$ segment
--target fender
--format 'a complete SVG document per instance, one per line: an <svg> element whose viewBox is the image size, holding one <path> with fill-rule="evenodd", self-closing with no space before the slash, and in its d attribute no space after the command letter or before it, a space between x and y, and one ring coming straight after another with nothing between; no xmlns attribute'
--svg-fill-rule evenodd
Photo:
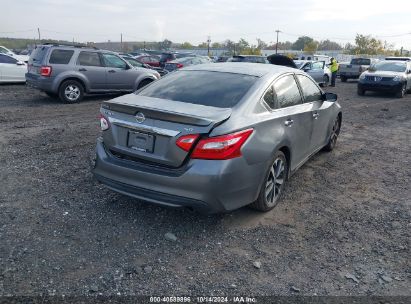
<svg viewBox="0 0 411 304"><path fill-rule="evenodd" d="M85 92L89 92L90 86L90 84L86 77L81 73L71 70L70 71L66 71L59 74L57 76L53 81L52 87L52 91L58 94L58 90L62 82L67 79L71 79L76 78L78 79L84 84L85 88Z"/></svg>

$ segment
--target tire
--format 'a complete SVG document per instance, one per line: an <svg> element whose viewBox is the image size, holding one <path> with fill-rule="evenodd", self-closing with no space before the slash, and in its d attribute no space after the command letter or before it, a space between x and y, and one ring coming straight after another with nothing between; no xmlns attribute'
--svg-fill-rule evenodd
<svg viewBox="0 0 411 304"><path fill-rule="evenodd" d="M322 87L326 87L330 84L329 83L330 80L328 75L325 75L324 74L323 79Z"/></svg>
<svg viewBox="0 0 411 304"><path fill-rule="evenodd" d="M266 212L274 208L278 203L282 195L288 176L288 171L289 165L287 160L283 152L277 151L274 156L270 166L267 172L258 197L256 201L249 206L259 211Z"/></svg>
<svg viewBox="0 0 411 304"><path fill-rule="evenodd" d="M154 81L150 79L145 79L141 81L138 86L137 89L138 90L144 87Z"/></svg>
<svg viewBox="0 0 411 304"><path fill-rule="evenodd" d="M360 96L364 96L366 91L364 89L358 88L357 89L357 94Z"/></svg>
<svg viewBox="0 0 411 304"><path fill-rule="evenodd" d="M83 99L84 95L84 88L82 84L78 81L74 80L68 80L63 82L60 86L59 91L59 97L63 102L68 103L77 103L81 101Z"/></svg>
<svg viewBox="0 0 411 304"><path fill-rule="evenodd" d="M347 78L344 76L340 76L342 82L347 82Z"/></svg>
<svg viewBox="0 0 411 304"><path fill-rule="evenodd" d="M337 142L338 136L340 132L341 125L341 121L340 116L337 116L337 117L334 122L332 127L331 132L328 143L327 144L324 148L324 150L329 152L333 150L335 147Z"/></svg>
<svg viewBox="0 0 411 304"><path fill-rule="evenodd" d="M403 84L400 90L401 91L399 91L394 95L398 98L402 98L406 95L407 89L406 90L407 86L406 84Z"/></svg>

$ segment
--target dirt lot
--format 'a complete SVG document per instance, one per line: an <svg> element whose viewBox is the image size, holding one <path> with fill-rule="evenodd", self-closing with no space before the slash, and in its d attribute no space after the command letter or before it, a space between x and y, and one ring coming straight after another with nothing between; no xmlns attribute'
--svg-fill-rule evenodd
<svg viewBox="0 0 411 304"><path fill-rule="evenodd" d="M343 110L343 127L336 149L333 153L319 153L292 177L283 200L274 211L264 214L244 208L230 214L207 216L184 210L166 209L139 202L106 189L91 178L89 164L98 132L97 115L100 102L111 96L89 98L77 105L63 104L23 85L1 85L0 91L0 295L35 295L42 294L73 295L94 294L219 295L226 294L306 295L411 295L410 231L411 227L411 95L399 100L389 95L356 97L356 83L337 83L337 88L328 90L338 93ZM176 235L177 241L170 241L165 238L167 231ZM252 264L257 261L262 262L259 269Z"/></svg>

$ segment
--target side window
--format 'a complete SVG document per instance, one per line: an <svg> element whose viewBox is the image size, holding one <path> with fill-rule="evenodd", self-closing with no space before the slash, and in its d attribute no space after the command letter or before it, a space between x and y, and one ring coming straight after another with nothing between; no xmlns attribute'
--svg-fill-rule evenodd
<svg viewBox="0 0 411 304"><path fill-rule="evenodd" d="M301 104L301 96L296 82L292 74L282 77L275 82L274 86L274 90L276 94L279 108L283 108L296 105Z"/></svg>
<svg viewBox="0 0 411 304"><path fill-rule="evenodd" d="M151 62L150 61L150 57L142 57L140 60L145 63Z"/></svg>
<svg viewBox="0 0 411 304"><path fill-rule="evenodd" d="M74 54L74 50L62 50L56 49L54 50L53 50L50 56L49 63L52 64L68 64L71 59L73 54Z"/></svg>
<svg viewBox="0 0 411 304"><path fill-rule="evenodd" d="M273 89L271 85L269 89L266 93L265 92L263 99L268 106L272 109L275 109L275 99Z"/></svg>
<svg viewBox="0 0 411 304"><path fill-rule="evenodd" d="M124 69L128 66L127 65L122 59L115 55L111 54L103 54L104 62L106 67L108 67Z"/></svg>
<svg viewBox="0 0 411 304"><path fill-rule="evenodd" d="M95 66L100 67L102 66L101 63L99 55L97 52L89 52L81 51L79 55L77 61L77 65L88 66Z"/></svg>
<svg viewBox="0 0 411 304"><path fill-rule="evenodd" d="M312 80L307 77L303 75L298 75L297 77L302 89L305 102L311 102L315 101L322 100L322 94L320 90L317 86Z"/></svg>
<svg viewBox="0 0 411 304"><path fill-rule="evenodd" d="M0 63L12 64L16 64L18 60L15 59L11 57L4 55L0 55Z"/></svg>
<svg viewBox="0 0 411 304"><path fill-rule="evenodd" d="M323 62L316 62L312 64L312 68L317 70L319 69L323 69L323 65L324 66Z"/></svg>
<svg viewBox="0 0 411 304"><path fill-rule="evenodd" d="M159 59L157 57L151 56L150 59L151 62L159 62Z"/></svg>

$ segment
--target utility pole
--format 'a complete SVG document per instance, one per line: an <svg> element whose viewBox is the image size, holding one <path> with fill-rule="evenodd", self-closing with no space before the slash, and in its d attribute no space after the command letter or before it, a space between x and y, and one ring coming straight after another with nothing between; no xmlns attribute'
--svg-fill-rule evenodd
<svg viewBox="0 0 411 304"><path fill-rule="evenodd" d="M400 52L401 57L403 54L403 47L401 47Z"/></svg>
<svg viewBox="0 0 411 304"><path fill-rule="evenodd" d="M277 55L278 51L278 43L279 33L282 31L279 30L277 30L275 31L277 35L276 42L276 47L275 51L277 52L275 52Z"/></svg>
<svg viewBox="0 0 411 304"><path fill-rule="evenodd" d="M144 40L143 44L144 48L143 48L145 52L146 48L146 42Z"/></svg>
<svg viewBox="0 0 411 304"><path fill-rule="evenodd" d="M208 45L207 49L208 49L207 55L210 56L210 45L211 39L209 35L207 41Z"/></svg>
<svg viewBox="0 0 411 304"><path fill-rule="evenodd" d="M40 45L41 43L41 37L40 30L38 27L38 38Z"/></svg>
<svg viewBox="0 0 411 304"><path fill-rule="evenodd" d="M121 45L121 52L123 52L123 41L122 34L121 32L121 37L120 41Z"/></svg>

